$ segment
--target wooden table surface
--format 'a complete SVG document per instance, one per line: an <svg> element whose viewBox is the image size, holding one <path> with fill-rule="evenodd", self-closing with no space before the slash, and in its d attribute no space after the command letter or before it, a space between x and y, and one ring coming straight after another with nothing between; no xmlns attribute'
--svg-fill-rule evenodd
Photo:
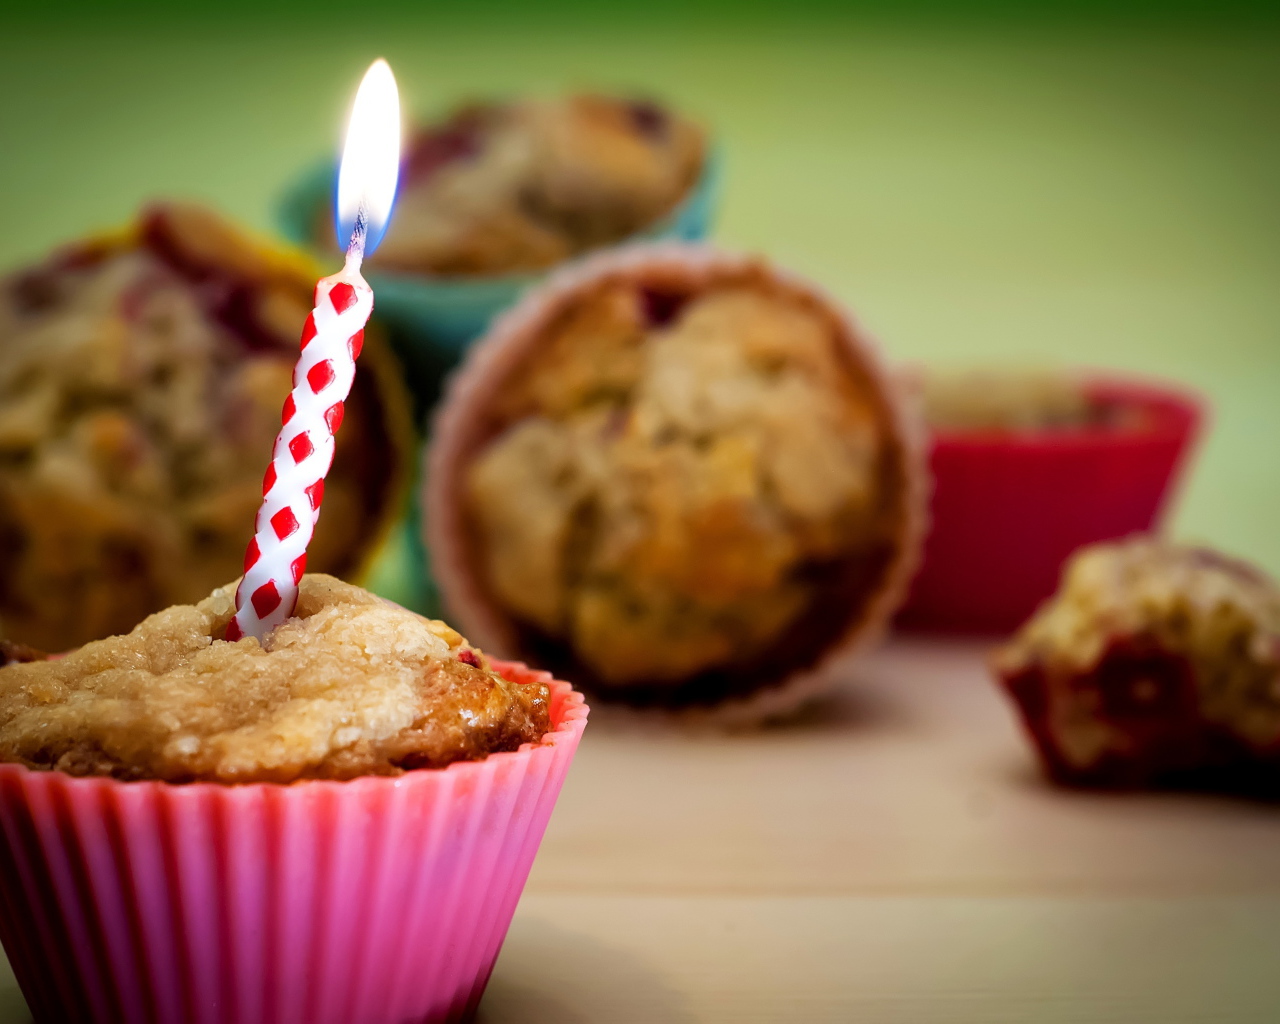
<svg viewBox="0 0 1280 1024"><path fill-rule="evenodd" d="M983 649L975 644L898 639L864 661L833 695L790 724L738 735L680 733L595 711L481 1008L482 1024L546 1024L775 1021L942 1022L1112 1022L1116 1024L1275 1021L1280 1008L1280 807L1241 799L1201 795L1099 795L1058 791L1041 782L1006 704L983 671ZM8 970L0 974L0 1024L30 1019Z"/></svg>
<svg viewBox="0 0 1280 1024"><path fill-rule="evenodd" d="M897 641L866 661L833 697L790 726L739 736L674 735L595 715L550 827L482 1008L483 1022L891 1021L896 1022L1236 1022L1280 1020L1280 808L1233 798L1177 795L1094 795L1057 791L1040 781L1010 711L983 671L983 650L974 644Z"/></svg>

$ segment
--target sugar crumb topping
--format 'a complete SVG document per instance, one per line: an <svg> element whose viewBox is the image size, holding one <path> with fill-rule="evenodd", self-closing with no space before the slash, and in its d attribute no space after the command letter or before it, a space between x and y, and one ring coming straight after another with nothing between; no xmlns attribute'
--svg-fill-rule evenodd
<svg viewBox="0 0 1280 1024"><path fill-rule="evenodd" d="M549 729L547 687L509 683L449 625L422 617L329 576L304 576L296 614L264 639L222 640L234 607L232 586L220 588L196 605L176 605L149 617L128 634L90 643L61 659L0 667L0 759L85 775L138 779L290 782L302 778L344 778L440 766L533 742Z"/></svg>

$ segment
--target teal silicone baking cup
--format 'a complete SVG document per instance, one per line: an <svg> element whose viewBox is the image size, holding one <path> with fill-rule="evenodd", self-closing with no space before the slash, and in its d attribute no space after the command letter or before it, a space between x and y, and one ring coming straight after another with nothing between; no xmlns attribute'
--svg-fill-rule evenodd
<svg viewBox="0 0 1280 1024"><path fill-rule="evenodd" d="M448 367L458 360L471 342L483 333L495 315L512 305L531 286L542 280L550 270L497 276L441 277L380 271L371 268L365 273L376 294L376 314L392 332L413 377L417 368ZM618 244L643 239L701 240L708 235L718 199L724 161L719 151L710 150L701 175L684 199L668 215L641 232L622 240ZM316 251L312 230L316 210L331 201L337 170L331 161L312 168L284 192L278 207L278 228L288 240L307 250Z"/></svg>

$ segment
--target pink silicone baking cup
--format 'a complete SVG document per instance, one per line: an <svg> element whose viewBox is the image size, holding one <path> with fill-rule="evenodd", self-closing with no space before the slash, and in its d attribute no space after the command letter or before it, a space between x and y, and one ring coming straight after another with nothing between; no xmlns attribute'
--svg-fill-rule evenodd
<svg viewBox="0 0 1280 1024"><path fill-rule="evenodd" d="M508 680L550 684L552 729L540 742L478 761L387 777L236 786L117 781L0 765L0 938L36 1021L188 1024L409 1024L466 1019L480 1000L588 716L583 697L566 684L518 663L494 662Z"/></svg>

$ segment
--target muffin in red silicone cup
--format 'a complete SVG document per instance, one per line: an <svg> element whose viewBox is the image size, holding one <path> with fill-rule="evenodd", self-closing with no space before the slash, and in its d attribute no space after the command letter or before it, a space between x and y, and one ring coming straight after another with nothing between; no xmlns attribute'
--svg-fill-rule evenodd
<svg viewBox="0 0 1280 1024"><path fill-rule="evenodd" d="M222 639L234 610L233 587L222 588L197 605L175 606L149 617L127 635L93 642L58 660L7 644L0 686L0 939L37 1022L399 1024L466 1019L480 999L585 722L586 704L569 685L517 663L492 660L451 629L328 576L303 576L297 612L260 641Z"/></svg>
<svg viewBox="0 0 1280 1024"><path fill-rule="evenodd" d="M919 550L926 485L916 422L884 368L876 346L837 304L812 285L755 259L693 245L655 244L603 253L555 275L496 323L454 377L435 420L426 467L425 534L441 595L450 614L486 648L567 674L601 701L734 725L785 713L831 684L835 667L877 635L897 606Z"/></svg>
<svg viewBox="0 0 1280 1024"><path fill-rule="evenodd" d="M897 623L910 628L976 632L1008 632L1023 622L1054 589L1064 562L1080 546L1158 528L1204 418L1203 401L1187 390L1152 381L1100 373L992 371L949 375L923 374L923 404L930 431L929 459L933 477L930 523L923 561Z"/></svg>

